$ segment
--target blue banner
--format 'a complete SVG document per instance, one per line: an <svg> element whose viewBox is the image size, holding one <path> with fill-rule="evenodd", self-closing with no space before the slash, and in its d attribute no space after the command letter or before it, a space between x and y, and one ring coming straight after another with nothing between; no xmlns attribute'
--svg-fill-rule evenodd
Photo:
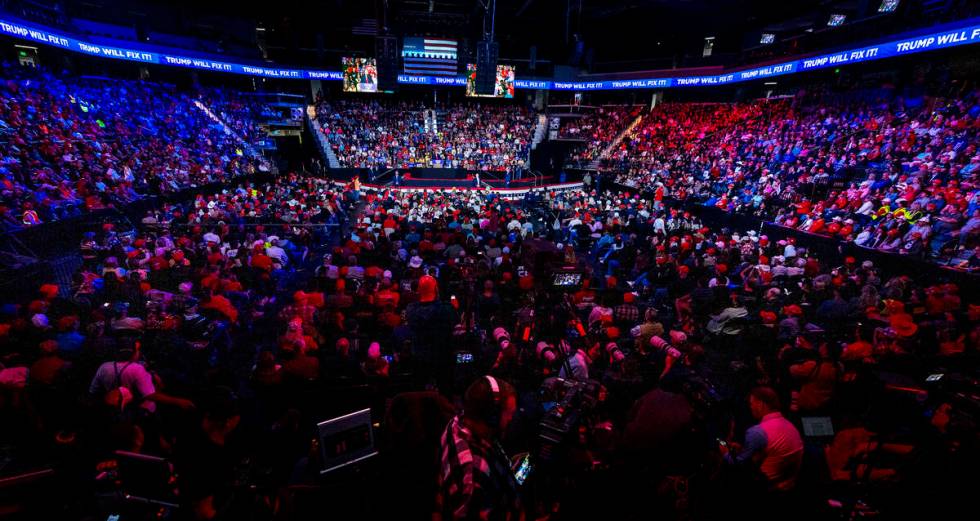
<svg viewBox="0 0 980 521"><path fill-rule="evenodd" d="M972 19L945 26L945 30L913 36L907 36L888 42L715 75L620 80L586 81L515 80L515 87L520 89L578 91L634 89L660 89L678 87L723 85L869 61L970 44L980 43L980 20ZM311 70L271 67L266 64L243 64L221 61L208 57L184 56L160 52L159 48L136 43L119 41L110 46L79 40L51 30L24 23L0 19L0 33L17 38L88 55L144 63L165 65L270 78L343 81L342 71ZM397 77L400 84L466 87L466 76L427 76L402 74Z"/></svg>
<svg viewBox="0 0 980 521"><path fill-rule="evenodd" d="M980 23L936 33L922 35L893 41L881 44L807 58L799 60L803 71L893 57L980 42Z"/></svg>

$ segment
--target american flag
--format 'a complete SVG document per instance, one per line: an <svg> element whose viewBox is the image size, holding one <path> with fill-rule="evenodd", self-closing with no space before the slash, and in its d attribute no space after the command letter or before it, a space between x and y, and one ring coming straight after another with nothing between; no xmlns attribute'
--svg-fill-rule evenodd
<svg viewBox="0 0 980 521"><path fill-rule="evenodd" d="M437 75L457 75L457 44L456 40L415 37L405 37L402 52L405 74Z"/></svg>
<svg viewBox="0 0 980 521"><path fill-rule="evenodd" d="M378 34L378 23L376 18L363 18L356 22L352 27L352 34L366 36L374 36Z"/></svg>

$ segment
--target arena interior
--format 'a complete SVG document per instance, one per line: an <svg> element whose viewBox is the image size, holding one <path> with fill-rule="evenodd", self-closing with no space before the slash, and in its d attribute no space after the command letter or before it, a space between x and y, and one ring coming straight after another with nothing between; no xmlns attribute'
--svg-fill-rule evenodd
<svg viewBox="0 0 980 521"><path fill-rule="evenodd" d="M456 520L881 520L974 518L980 401L980 4L971 0L341 0L321 1L0 0L0 521L287 520L327 519Z"/></svg>

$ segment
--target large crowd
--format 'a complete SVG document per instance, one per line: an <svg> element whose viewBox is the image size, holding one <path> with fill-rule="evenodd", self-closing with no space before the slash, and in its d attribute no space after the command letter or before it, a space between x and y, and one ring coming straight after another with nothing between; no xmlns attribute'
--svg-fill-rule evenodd
<svg viewBox="0 0 980 521"><path fill-rule="evenodd" d="M579 118L563 123L559 130L559 137L566 139L581 139L585 141L582 147L574 151L569 160L580 165L585 165L598 158L609 144L635 120L643 113L643 106L613 105L600 106L593 112Z"/></svg>
<svg viewBox="0 0 980 521"><path fill-rule="evenodd" d="M18 228L73 216L92 210L123 205L150 194L171 193L192 186L227 180L256 171L256 161L245 154L238 142L194 105L199 98L179 92L167 85L96 77L82 77L5 64L0 71L3 80L0 90L0 215L4 228Z"/></svg>
<svg viewBox="0 0 980 521"><path fill-rule="evenodd" d="M283 119L272 107L269 103L255 95L246 95L235 91L223 89L200 89L199 93L209 107L228 127L234 133L246 143L253 144L267 136L260 123Z"/></svg>
<svg viewBox="0 0 980 521"><path fill-rule="evenodd" d="M323 180L289 174L264 185L243 184L149 212L132 232L106 226L87 233L79 248L82 265L69 288L48 283L24 302L9 297L0 317L0 404L4 441L18 448L14 458L33 458L86 475L110 468L114 449L156 456L175 462L181 510L193 519L240 518L266 508L286 518L297 505L283 499L303 487L316 487L317 462L308 429L353 389L364 390L384 436L377 436L388 466L378 483L390 500L366 507L376 515L458 518L569 516L712 518L739 512L758 516L815 515L833 498L858 511L952 508L977 446L974 412L953 386L974 369L980 333L975 296L952 284L881 272L870 260L822 258L747 230L709 230L689 214L637 193L539 192L518 201L469 191L358 192ZM554 377L597 387L593 398L558 405L576 408L574 433L542 453L541 419L554 417ZM534 467L526 485L516 484L504 455L530 451ZM568 287L555 287L555 271L580 275ZM811 418L827 418L833 429L809 432ZM944 372L944 383L928 389L926 378ZM80 486L72 504L90 506ZM110 477L96 487L119 486Z"/></svg>
<svg viewBox="0 0 980 521"><path fill-rule="evenodd" d="M527 165L532 132L535 120L527 110L519 106L468 102L431 107L420 103L350 100L321 100L316 105L317 119L341 166L355 168L383 168L438 167L501 172L517 170Z"/></svg>
<svg viewBox="0 0 980 521"><path fill-rule="evenodd" d="M969 275L880 265L860 248L810 251L796 240L734 225L708 226L699 217L746 223L693 203L872 248L931 259L953 250L962 268L980 271L977 92L948 97L901 97L890 92L814 93L729 104L664 103L650 111L614 146L609 146L644 109L608 106L561 129L561 136L585 138L578 162L601 161L609 171L579 188L537 189L520 196L484 190L368 188L298 172L256 182L257 161L241 146L261 134L255 121L266 109L243 96L215 89L190 96L163 84L67 76L6 66L0 88L0 214L7 229L29 226L218 181L221 185L152 205L136 223L122 217L88 229L64 266L77 268L39 283L34 294L0 296L0 471L51 467L58 478L38 496L0 496L0 512L13 504L30 518L173 517L191 519L297 519L318 516L415 519L647 519L937 517L965 512L978 447L976 381L980 333L980 303ZM344 168L447 167L508 172L526 166L534 117L521 107L474 103L430 107L413 102L317 99L317 129ZM370 408L374 436L341 439L315 436L318 421ZM381 453L344 470L326 469L330 454L364 443ZM194 103L222 118L232 133Z"/></svg>
<svg viewBox="0 0 980 521"><path fill-rule="evenodd" d="M585 146L570 158L582 165L598 159L623 186L653 189L659 198L695 201L730 212L749 214L786 227L837 238L864 247L936 260L959 268L972 269L980 223L976 178L980 155L976 149L978 107L974 90L951 97L899 96L883 89L832 95L822 92L732 104L662 103L652 110L614 147L605 150L642 110L638 107L608 106L560 129L561 136L585 137ZM7 229L34 225L106 207L124 205L147 194L172 192L255 172L254 150L238 141L253 142L262 134L255 121L263 112L262 105L230 92L212 89L191 97L164 85L99 78L80 78L5 65L4 104L0 116L3 187L0 218ZM320 99L316 106L323 137L344 167L452 167L473 170L518 171L527 165L533 117L523 107L466 103L429 108L419 103ZM231 134L194 105L201 101L226 122Z"/></svg>
<svg viewBox="0 0 980 521"><path fill-rule="evenodd" d="M935 258L960 268L970 268L968 261L978 244L980 190L976 182L980 156L976 150L979 106L975 90L952 97L900 96L884 89L838 95L802 93L793 99L770 99L734 104L665 103L654 108L603 160L621 185L653 189L658 196L697 202L729 212L748 214L787 227L852 242L859 246L927 258Z"/></svg>

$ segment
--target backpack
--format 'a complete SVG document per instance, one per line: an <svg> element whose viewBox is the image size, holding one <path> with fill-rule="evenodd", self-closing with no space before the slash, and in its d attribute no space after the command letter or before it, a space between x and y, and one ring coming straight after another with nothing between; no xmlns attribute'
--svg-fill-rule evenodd
<svg viewBox="0 0 980 521"><path fill-rule="evenodd" d="M121 377L125 372L134 362L127 362L120 370L118 362L113 362L114 377L114 384L113 388L107 391L103 398L104 403L112 408L116 408L121 411L127 408L133 401L133 391L123 384Z"/></svg>

